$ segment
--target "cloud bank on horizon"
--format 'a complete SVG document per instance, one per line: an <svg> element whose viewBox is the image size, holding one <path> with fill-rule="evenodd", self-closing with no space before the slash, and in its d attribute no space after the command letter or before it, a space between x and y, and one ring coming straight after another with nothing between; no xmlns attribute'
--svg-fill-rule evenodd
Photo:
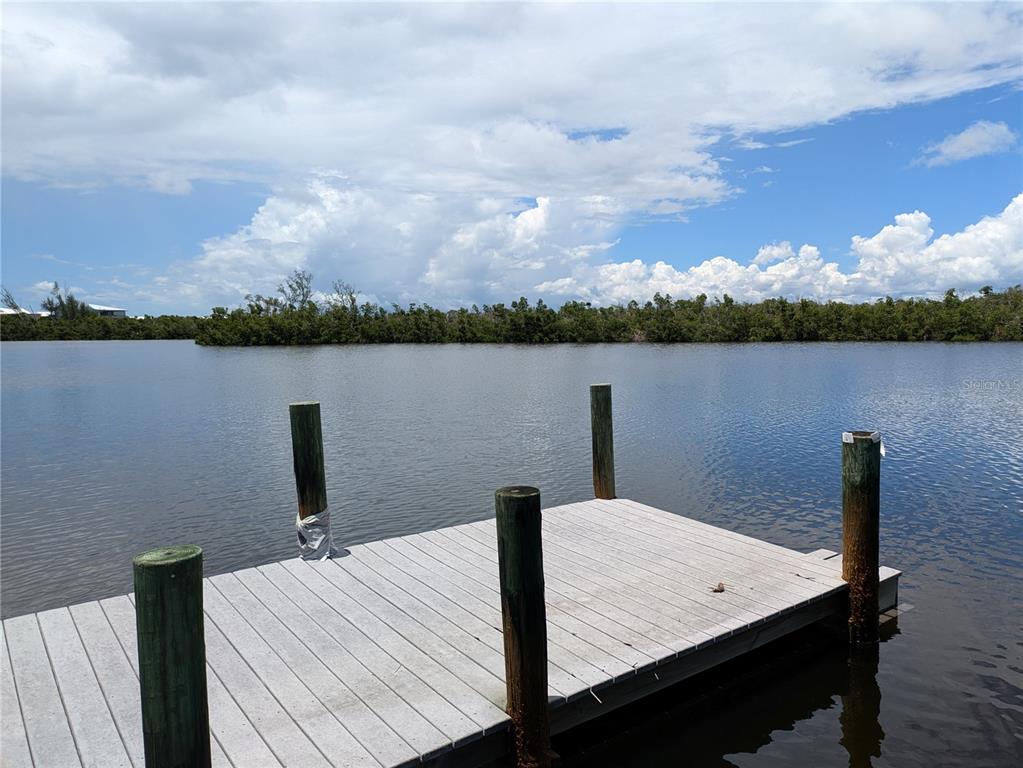
<svg viewBox="0 0 1023 768"><path fill-rule="evenodd" d="M582 268L574 275L536 286L540 292L581 297L602 303L627 302L636 297L648 297L656 293L678 297L691 297L702 293L719 296L726 294L753 301L782 296L821 299L862 299L886 295L934 295L956 286L984 283L1006 285L1018 280L1023 268L1023 192L997 216L986 217L959 232L934 238L928 215L920 211L897 215L894 222L870 237L853 236L850 250L857 257L856 270L844 273L835 262L824 262L817 247L805 243L796 252L789 241L763 246L747 266L725 257L715 257L682 272L661 260L651 265L639 260Z"/></svg>
<svg viewBox="0 0 1023 768"><path fill-rule="evenodd" d="M925 210L891 210L880 231L835 233L850 246L841 263L795 232L743 255L679 254L670 258L621 258L622 232L633 226L688 226L693 213L732 204L756 183L766 189L777 170L758 161L745 179L729 170L739 154L812 146L791 132L1001 85L1020 89L1022 17L1011 5L616 6L498 5L84 5L6 5L3 59L3 175L32 185L89 191L116 185L178 197L205 183L265 185L269 192L248 223L194 244L193 256L153 262L131 279L83 286L95 298L194 311L238 303L247 292L269 292L293 268L306 268L326 281L341 277L380 301L426 301L443 307L539 295L604 303L704 293L754 300L776 295L855 299L1023 283L1023 194L1005 200L957 231L937 234ZM1018 133L1003 121L974 116L915 149L913 166L937 170L999 153L1019 166ZM6 253L3 271L20 273L38 253ZM75 262L75 253L48 254L54 261Z"/></svg>

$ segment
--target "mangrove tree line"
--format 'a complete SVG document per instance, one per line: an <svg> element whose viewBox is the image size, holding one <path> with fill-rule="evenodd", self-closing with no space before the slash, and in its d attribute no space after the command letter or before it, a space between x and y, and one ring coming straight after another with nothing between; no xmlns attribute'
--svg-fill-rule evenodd
<svg viewBox="0 0 1023 768"><path fill-rule="evenodd" d="M100 317L86 313L73 318L6 315L0 322L0 339L138 339L193 338L201 345L294 345L340 343L505 343L860 341L1023 341L1023 288L1016 286L998 292L985 285L976 296L961 298L951 289L940 299L890 298L858 304L777 298L754 303L737 302L730 297L678 299L658 294L649 302L603 307L572 300L555 309L541 301L531 304L525 297L512 302L445 310L422 304L382 306L358 300L358 292L340 281L323 301L314 300L309 273L297 272L280 286L279 296L248 295L244 308L215 307L206 318L167 316L137 319Z"/></svg>

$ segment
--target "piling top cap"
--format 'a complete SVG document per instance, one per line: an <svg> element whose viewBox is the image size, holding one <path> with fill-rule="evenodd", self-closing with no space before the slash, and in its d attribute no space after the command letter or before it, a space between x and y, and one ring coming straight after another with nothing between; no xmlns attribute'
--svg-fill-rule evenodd
<svg viewBox="0 0 1023 768"><path fill-rule="evenodd" d="M321 402L317 401L297 401L289 404L289 407L319 406Z"/></svg>
<svg viewBox="0 0 1023 768"><path fill-rule="evenodd" d="M499 488L496 492L496 496L503 497L524 498L534 496L539 496L540 492L538 488L529 486L507 486Z"/></svg>
<svg viewBox="0 0 1023 768"><path fill-rule="evenodd" d="M133 558L133 565L140 567L157 567L176 564L183 561L202 556L202 549L195 545L181 545L177 546L159 547L140 554Z"/></svg>
<svg viewBox="0 0 1023 768"><path fill-rule="evenodd" d="M881 439L880 431L858 430L859 431L842 432L842 442L847 443L853 443L858 440L861 441L869 440L873 443L878 443Z"/></svg>
<svg viewBox="0 0 1023 768"><path fill-rule="evenodd" d="M590 384L591 388L596 388L611 387L611 383L597 383L593 384Z"/></svg>

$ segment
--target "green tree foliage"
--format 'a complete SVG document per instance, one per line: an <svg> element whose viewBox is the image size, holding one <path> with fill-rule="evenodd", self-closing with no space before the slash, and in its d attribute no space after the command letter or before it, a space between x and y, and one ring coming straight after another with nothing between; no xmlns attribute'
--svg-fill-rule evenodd
<svg viewBox="0 0 1023 768"><path fill-rule="evenodd" d="M165 315L155 317L133 318L101 316L55 282L50 294L43 300L41 307L49 316L41 317L23 313L13 295L6 288L0 289L0 303L19 314L0 315L0 339L7 341L30 340L131 340L196 339L200 319L195 317Z"/></svg>
<svg viewBox="0 0 1023 768"><path fill-rule="evenodd" d="M201 345L283 345L371 343L568 343L627 342L677 343L696 342L847 341L1023 341L1023 287L1015 286L1000 292L984 285L978 295L962 298L950 289L941 300L888 298L858 304L777 298L755 303L736 302L732 297L680 299L658 294L649 302L601 307L572 300L556 310L539 301L532 305L524 296L508 305L501 303L445 311L419 303L385 308L369 302L359 303L359 293L350 285L339 280L321 304L313 300L312 275L298 270L279 286L280 297L247 296L245 309L214 308L208 318L165 316L140 319L100 317L94 314L66 311L73 297L66 293L50 296L59 308L62 297L65 309L48 318L6 314L0 322L0 338L7 340L38 339L160 339L193 338Z"/></svg>
<svg viewBox="0 0 1023 768"><path fill-rule="evenodd" d="M163 316L139 318L124 318L104 317L91 313L73 320L50 317L37 317L22 314L0 316L0 339L7 341L34 340L133 340L196 339L201 318L182 316Z"/></svg>
<svg viewBox="0 0 1023 768"><path fill-rule="evenodd" d="M50 313L53 318L75 322L82 318L95 313L86 303L78 300L67 288L61 289L58 283L54 282L50 293L41 303L42 310Z"/></svg>
<svg viewBox="0 0 1023 768"><path fill-rule="evenodd" d="M292 310L298 310L306 308L312 301L312 275L308 271L297 269L278 286L278 291L282 296L283 303L286 308Z"/></svg>
<svg viewBox="0 0 1023 768"><path fill-rule="evenodd" d="M389 309L371 303L357 304L357 291L339 280L321 307L311 300L288 301L271 313L252 301L247 309L216 308L210 318L200 320L196 342L209 345L258 345L348 343L543 343L648 342L892 341L1023 341L1023 288L1017 286L998 293L986 285L979 295L963 299L950 290L942 300L885 298L874 302L856 304L775 298L753 304L736 302L730 295L710 301L706 295L680 300L658 294L646 304L631 302L625 306L595 307L588 303L569 301L556 311L540 300L532 306L524 296L508 305L502 303L443 311L426 304L392 305Z"/></svg>
<svg viewBox="0 0 1023 768"><path fill-rule="evenodd" d="M20 306L10 291L5 287L0 287L0 302L3 306L16 312L22 311Z"/></svg>

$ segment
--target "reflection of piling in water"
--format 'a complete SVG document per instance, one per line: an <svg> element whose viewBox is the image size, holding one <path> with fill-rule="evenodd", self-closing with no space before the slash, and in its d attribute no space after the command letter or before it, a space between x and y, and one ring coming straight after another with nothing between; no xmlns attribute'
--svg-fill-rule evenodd
<svg viewBox="0 0 1023 768"><path fill-rule="evenodd" d="M879 657L878 644L854 647L850 650L847 666L847 679L846 692L841 696L842 710L840 721L842 732L841 743L848 753L850 768L866 768L871 766L871 757L880 757L884 733L879 721L881 693L877 680Z"/></svg>
<svg viewBox="0 0 1023 768"><path fill-rule="evenodd" d="M866 768L871 766L871 757L880 757L884 734L879 721L881 694L877 679L879 656L879 590L880 466L882 451L879 432L857 431L843 434L842 458L843 510L843 579L848 582L848 625L849 651L845 692L842 696L841 743L848 753L850 768Z"/></svg>

